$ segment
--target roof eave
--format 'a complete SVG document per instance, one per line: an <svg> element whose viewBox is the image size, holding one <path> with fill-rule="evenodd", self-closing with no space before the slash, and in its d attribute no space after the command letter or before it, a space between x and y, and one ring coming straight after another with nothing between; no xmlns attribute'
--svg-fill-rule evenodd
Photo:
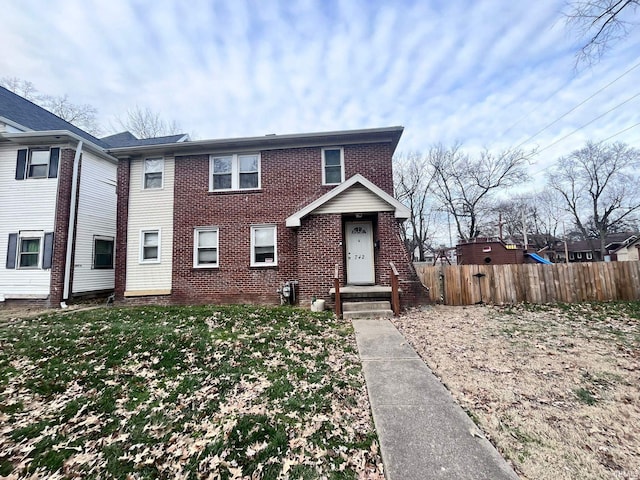
<svg viewBox="0 0 640 480"><path fill-rule="evenodd" d="M268 135L257 137L244 137L238 138L175 142L164 144L113 148L106 150L111 154L118 157L159 154L168 155L179 155L236 151L247 150L269 150L285 148L297 148L366 143L390 143L394 152L400 139L404 128L400 126L390 127L354 130L278 135Z"/></svg>
<svg viewBox="0 0 640 480"><path fill-rule="evenodd" d="M65 130L50 130L46 131L35 131L15 133L8 133L6 132L0 133L0 139L3 140L26 145L33 143L28 140L34 140L39 143L45 142L50 143L63 142L67 140L77 143L83 142L83 147L100 157L113 163L117 163L118 159L108 154L103 148L84 138L72 132Z"/></svg>

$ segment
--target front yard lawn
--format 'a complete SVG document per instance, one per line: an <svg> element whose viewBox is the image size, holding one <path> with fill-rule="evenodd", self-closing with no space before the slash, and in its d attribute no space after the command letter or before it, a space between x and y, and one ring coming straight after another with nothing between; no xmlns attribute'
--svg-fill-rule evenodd
<svg viewBox="0 0 640 480"><path fill-rule="evenodd" d="M55 313L0 325L0 478L151 478L274 479L278 478L327 479L383 478L382 466L350 323L335 320L328 314L314 314L300 309L239 306L159 307L98 309L65 314Z"/></svg>

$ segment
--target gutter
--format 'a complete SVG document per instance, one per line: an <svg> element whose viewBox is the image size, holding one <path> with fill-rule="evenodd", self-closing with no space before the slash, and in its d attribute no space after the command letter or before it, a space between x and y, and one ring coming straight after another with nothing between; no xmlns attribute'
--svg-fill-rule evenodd
<svg viewBox="0 0 640 480"><path fill-rule="evenodd" d="M73 256L73 248L75 231L76 217L76 201L78 186L78 177L79 163L84 142L80 140L77 146L73 165L73 169L71 191L71 198L67 236L66 259L65 264L63 298L60 306L65 309L67 306L65 302L69 297L71 278L71 264Z"/></svg>

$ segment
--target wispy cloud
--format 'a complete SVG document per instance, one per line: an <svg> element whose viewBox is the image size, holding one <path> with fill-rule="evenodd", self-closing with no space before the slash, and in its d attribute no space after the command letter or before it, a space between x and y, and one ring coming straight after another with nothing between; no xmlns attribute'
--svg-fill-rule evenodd
<svg viewBox="0 0 640 480"><path fill-rule="evenodd" d="M574 55L579 43L567 30L560 12L563 0L542 0L534 3L497 0L452 2L441 0L406 0L395 2L343 1L224 1L195 0L191 2L138 0L106 2L96 0L59 2L55 8L45 8L37 0L27 0L4 6L0 41L11 54L0 56L0 74L31 80L43 93L68 94L77 102L96 105L105 124L135 104L152 108L203 138L402 125L406 126L400 150L426 150L431 144L460 141L470 148L538 147L542 149L637 93L640 69L632 72L534 138L529 138L636 63L640 32L635 32L592 69L574 70ZM587 139L602 139L640 121L637 98L547 150L539 165L580 145ZM615 138L632 142L637 136L637 128Z"/></svg>

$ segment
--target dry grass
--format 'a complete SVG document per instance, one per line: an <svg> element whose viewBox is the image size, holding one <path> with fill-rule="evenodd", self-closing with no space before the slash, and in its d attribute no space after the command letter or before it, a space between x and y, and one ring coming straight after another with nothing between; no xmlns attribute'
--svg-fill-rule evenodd
<svg viewBox="0 0 640 480"><path fill-rule="evenodd" d="M640 472L640 303L562 306L525 306L514 308L503 308L486 306L458 307L437 306L423 311L414 311L396 320L396 325L501 452L512 462L517 472L525 479L639 479Z"/></svg>

